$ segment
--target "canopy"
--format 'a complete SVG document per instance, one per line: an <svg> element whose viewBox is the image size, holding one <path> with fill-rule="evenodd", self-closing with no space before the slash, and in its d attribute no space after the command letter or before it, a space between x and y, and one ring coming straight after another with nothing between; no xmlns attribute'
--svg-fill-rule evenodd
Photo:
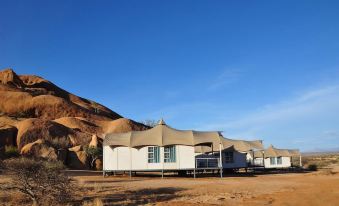
<svg viewBox="0 0 339 206"><path fill-rule="evenodd" d="M263 157L263 151L265 157L278 157L282 156L287 157L295 156L299 156L300 154L299 150L279 149L276 148L272 145L270 145L266 150L260 151L256 151L254 154L255 158L259 158Z"/></svg>
<svg viewBox="0 0 339 206"><path fill-rule="evenodd" d="M104 145L115 146L137 147L150 146L157 146L182 145L195 146L195 152L200 153L206 153L220 150L220 143L222 150L226 149L233 150L244 151L248 151L254 149L263 149L262 141L260 140L251 141L235 140L224 138L219 132L215 131L205 131L183 130L179 130L169 127L162 119L156 126L148 130L140 131L133 131L125 133L112 133L105 135Z"/></svg>
<svg viewBox="0 0 339 206"><path fill-rule="evenodd" d="M137 147L150 146L157 146L180 145L186 145L191 146L202 145L206 145L215 147L216 149L219 148L219 144L221 143L221 137L219 132L204 132L189 130L178 130L167 126L163 120L161 120L158 125L150 129L142 131L133 131L125 133L112 133L105 135L104 145L115 146Z"/></svg>
<svg viewBox="0 0 339 206"><path fill-rule="evenodd" d="M260 150L264 149L262 142L262 140L244 141L246 140L236 140L225 138L223 139L225 147L226 146L231 145L233 145L235 150L245 152L252 150L258 149Z"/></svg>

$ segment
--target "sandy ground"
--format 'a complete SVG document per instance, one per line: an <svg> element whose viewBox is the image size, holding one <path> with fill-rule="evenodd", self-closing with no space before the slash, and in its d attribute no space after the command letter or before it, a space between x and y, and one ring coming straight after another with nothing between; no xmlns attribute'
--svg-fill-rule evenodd
<svg viewBox="0 0 339 206"><path fill-rule="evenodd" d="M107 177L105 178L97 176L74 176L74 178L83 188L82 194L86 192L86 198L89 203L99 199L106 205L138 205L142 204L157 205L302 205L339 205L339 166L334 166L333 169L324 170L311 173L290 173L240 176L230 175L223 178L211 177L190 178L172 177L166 177L162 179L159 177L131 177Z"/></svg>
<svg viewBox="0 0 339 206"><path fill-rule="evenodd" d="M163 179L159 176L138 176L130 178L127 176L112 176L104 178L97 172L69 172L79 188L76 192L76 200L73 204L86 206L93 205L231 205L249 205L253 206L258 205L290 205L307 206L311 205L332 206L339 205L339 166L335 165L330 169L307 173L287 173L271 174L227 175L223 178L213 177L200 177L195 179L190 177L179 177L167 176ZM30 206L29 202L19 201L19 195L13 197L12 205L21 205L25 203ZM0 183L8 181L8 177L4 175L0 175ZM8 193L0 190L0 200L4 198ZM0 205L8 205L9 203L0 201Z"/></svg>

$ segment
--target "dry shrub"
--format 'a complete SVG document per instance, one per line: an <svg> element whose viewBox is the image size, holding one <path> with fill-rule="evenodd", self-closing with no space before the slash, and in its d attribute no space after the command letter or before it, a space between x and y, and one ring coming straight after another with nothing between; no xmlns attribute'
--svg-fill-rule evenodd
<svg viewBox="0 0 339 206"><path fill-rule="evenodd" d="M317 171L318 170L318 166L315 164L312 164L308 165L308 170L313 171Z"/></svg>
<svg viewBox="0 0 339 206"><path fill-rule="evenodd" d="M11 180L1 185L0 186L2 190L13 191L21 192L23 194L27 197L31 199L33 205L39 205L41 204L46 205L50 204L51 205L65 204L71 200L73 188L69 178L62 173L63 165L61 162L50 162L25 158L20 158L5 160L4 163L5 172L11 177Z"/></svg>

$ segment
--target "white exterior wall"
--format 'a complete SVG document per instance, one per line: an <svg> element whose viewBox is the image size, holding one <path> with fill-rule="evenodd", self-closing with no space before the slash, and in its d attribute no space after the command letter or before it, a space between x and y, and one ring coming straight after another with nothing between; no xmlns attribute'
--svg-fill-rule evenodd
<svg viewBox="0 0 339 206"><path fill-rule="evenodd" d="M265 168L286 168L291 167L291 164L290 157L282 157L282 164L277 164L271 165L270 162L270 158L266 157L264 162L265 164ZM255 161L258 162L262 162L263 158L256 158Z"/></svg>
<svg viewBox="0 0 339 206"><path fill-rule="evenodd" d="M103 170L109 171L118 170L124 170L128 171L131 170L136 171L159 170L166 169L164 170L177 169L193 169L195 166L195 158L194 147L181 145L176 145L176 162L170 163L164 162L164 148L160 146L160 159L159 163L148 163L148 147L143 147L139 149L126 147L117 147L113 148L109 146L103 146Z"/></svg>

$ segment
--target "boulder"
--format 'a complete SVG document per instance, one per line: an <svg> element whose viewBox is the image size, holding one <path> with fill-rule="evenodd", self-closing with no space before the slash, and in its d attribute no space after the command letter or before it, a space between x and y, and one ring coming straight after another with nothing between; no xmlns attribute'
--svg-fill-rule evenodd
<svg viewBox="0 0 339 206"><path fill-rule="evenodd" d="M20 152L23 155L38 157L39 157L50 160L58 160L58 156L56 151L54 148L47 145L44 140L40 139L34 142L27 144L24 146L22 148Z"/></svg>
<svg viewBox="0 0 339 206"><path fill-rule="evenodd" d="M96 159L94 163L95 170L102 170L103 168L103 163L101 159Z"/></svg>
<svg viewBox="0 0 339 206"><path fill-rule="evenodd" d="M98 139L97 135L94 134L92 137L92 139L90 143L89 142L89 147L97 147L98 145Z"/></svg>
<svg viewBox="0 0 339 206"><path fill-rule="evenodd" d="M67 149L70 151L68 151L66 164L71 168L76 169L89 169L89 164L87 155L85 151L83 151L81 146L77 146L75 147Z"/></svg>

